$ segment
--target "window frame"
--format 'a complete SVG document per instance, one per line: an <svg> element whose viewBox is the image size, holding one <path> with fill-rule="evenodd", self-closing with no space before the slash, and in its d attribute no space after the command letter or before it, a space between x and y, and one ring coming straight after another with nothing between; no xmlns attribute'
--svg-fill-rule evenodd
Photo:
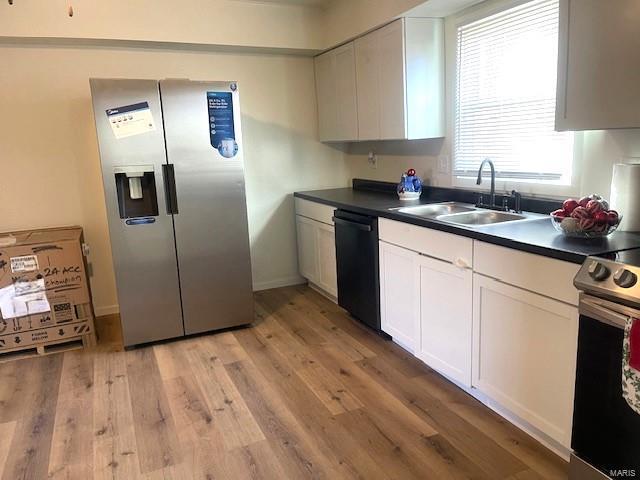
<svg viewBox="0 0 640 480"><path fill-rule="evenodd" d="M475 190L489 190L489 180L484 178L481 186L476 185L476 178L458 177L454 172L454 162L455 148L457 87L459 79L457 65L458 35L458 28L481 19L529 2L531 0L494 0L470 7L458 14L452 15L445 20L446 70L447 79L447 146L450 153L449 180L452 186ZM561 197L573 196L579 194L581 181L581 172L580 165L583 154L583 132L574 132L574 144L571 171L571 185L537 182L533 180L507 179L496 179L496 191L502 191L509 192L514 189L531 196Z"/></svg>

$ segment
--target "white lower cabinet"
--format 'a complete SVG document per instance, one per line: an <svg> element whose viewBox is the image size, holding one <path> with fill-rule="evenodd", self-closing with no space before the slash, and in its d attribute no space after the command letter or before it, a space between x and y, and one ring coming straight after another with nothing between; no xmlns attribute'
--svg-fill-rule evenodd
<svg viewBox="0 0 640 480"><path fill-rule="evenodd" d="M577 297L572 281L578 265L493 245L438 231L380 219L380 273L382 330L432 368L445 375L480 400L514 421L552 447L569 450L572 424L579 315L577 307Z"/></svg>
<svg viewBox="0 0 640 480"><path fill-rule="evenodd" d="M311 279L317 279L319 270L318 261L317 235L316 232L318 222L302 216L296 215L297 244L298 250L298 256L299 272L304 278Z"/></svg>
<svg viewBox="0 0 640 480"><path fill-rule="evenodd" d="M299 215L296 215L299 273L305 278L332 296L337 298L337 283L335 239L334 226Z"/></svg>
<svg viewBox="0 0 640 480"><path fill-rule="evenodd" d="M458 267L451 263L419 255L420 289L420 337L418 357L428 365L467 387L471 387L472 299L472 272L470 268Z"/></svg>
<svg viewBox="0 0 640 480"><path fill-rule="evenodd" d="M317 285L331 295L337 298L337 281L336 258L335 231L335 226L317 222L316 239L318 251L318 270Z"/></svg>
<svg viewBox="0 0 640 480"><path fill-rule="evenodd" d="M577 346L578 311L575 307L474 273L473 311L473 371L472 386L566 447L570 448Z"/></svg>
<svg viewBox="0 0 640 480"><path fill-rule="evenodd" d="M381 326L383 331L392 336L395 340L413 353L417 355L419 344L420 300L420 274L419 263L420 255L413 251L380 241L379 245L380 265L380 286Z"/></svg>
<svg viewBox="0 0 640 480"><path fill-rule="evenodd" d="M472 287L472 270L467 267L458 267L449 262L428 257L398 246L380 241L381 318L382 330L392 336L394 340L413 353L428 365L464 385L470 387L471 381Z"/></svg>

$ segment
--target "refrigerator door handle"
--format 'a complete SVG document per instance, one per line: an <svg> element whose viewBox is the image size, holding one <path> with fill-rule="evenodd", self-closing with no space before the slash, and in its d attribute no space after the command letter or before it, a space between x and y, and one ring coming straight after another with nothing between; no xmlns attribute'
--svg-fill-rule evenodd
<svg viewBox="0 0 640 480"><path fill-rule="evenodd" d="M175 179L174 164L163 164L162 166L164 183L167 214L170 215L174 215L179 213L178 208L176 186Z"/></svg>

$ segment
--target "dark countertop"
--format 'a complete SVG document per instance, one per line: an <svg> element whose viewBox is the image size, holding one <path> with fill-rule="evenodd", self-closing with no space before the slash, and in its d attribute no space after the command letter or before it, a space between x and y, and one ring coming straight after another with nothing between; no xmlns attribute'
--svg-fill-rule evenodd
<svg viewBox="0 0 640 480"><path fill-rule="evenodd" d="M447 201L464 201L474 203L469 197L469 193L460 190L426 187L419 201L403 202L399 200L395 192L366 190L344 188L298 192L293 196L371 216L381 217L455 234L510 248L580 264L587 256L612 254L618 251L634 248L640 248L640 233L616 232L607 237L599 239L578 239L565 237L553 227L549 218L545 218L520 222L496 224L471 228L405 214L390 209L394 208ZM538 209L538 213L546 213L555 207L552 201L543 201L537 205L530 201L523 201L523 210L529 210L527 206Z"/></svg>

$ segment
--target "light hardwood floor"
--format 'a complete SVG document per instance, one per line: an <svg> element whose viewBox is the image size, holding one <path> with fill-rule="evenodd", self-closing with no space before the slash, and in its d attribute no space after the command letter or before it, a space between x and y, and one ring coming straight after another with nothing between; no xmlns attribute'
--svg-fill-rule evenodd
<svg viewBox="0 0 640 480"><path fill-rule="evenodd" d="M3 480L32 479L250 479L358 478L363 479L514 479L567 478L567 463L397 347L361 326L336 306L308 288L299 286L256 293L256 322L252 327L122 352L117 335L117 317L103 322L100 345L93 351L73 352L0 364L0 470Z"/></svg>

